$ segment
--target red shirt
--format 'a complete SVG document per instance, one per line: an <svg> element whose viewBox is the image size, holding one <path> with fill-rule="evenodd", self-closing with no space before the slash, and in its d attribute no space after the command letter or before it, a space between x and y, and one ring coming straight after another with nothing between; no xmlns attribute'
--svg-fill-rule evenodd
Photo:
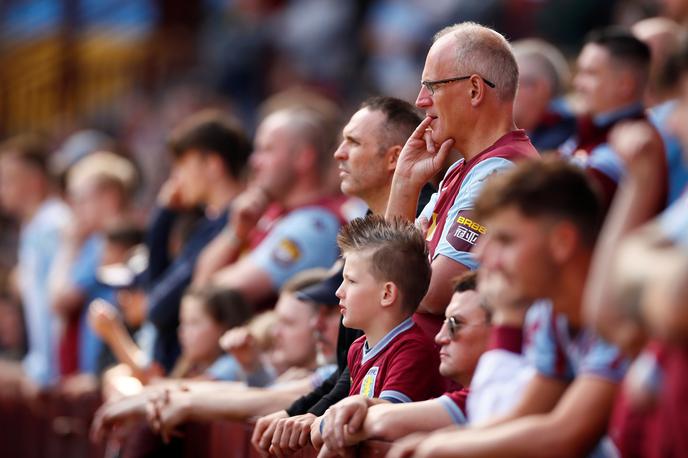
<svg viewBox="0 0 688 458"><path fill-rule="evenodd" d="M373 347L368 349L365 335L359 338L351 345L348 355L348 365L350 369L351 381L350 395L362 394L369 398L382 398L394 403L426 400L440 395L444 390L444 379L439 373L439 355L432 341L428 339L419 327L409 318L397 326Z"/></svg>
<svg viewBox="0 0 688 458"><path fill-rule="evenodd" d="M438 400L447 411L455 424L459 425L463 425L468 423L466 407L466 403L469 390L465 388L462 389L448 392L441 396Z"/></svg>
<svg viewBox="0 0 688 458"><path fill-rule="evenodd" d="M457 261L456 252L466 256L470 251L483 231L480 230L481 225L471 218L470 211L486 177L504 169L505 164L514 163L520 160L539 158L538 153L523 130L515 130L504 135L493 144L468 161L462 160L450 169L441 183L434 207L431 215L424 210L422 216L428 217L431 225L427 233L428 246L431 260L439 253ZM415 313L414 320L432 339L439 330L444 317L423 313ZM486 169L479 165L492 158L501 158L507 161L495 161L495 165ZM455 235L457 231L465 235L459 239ZM470 186L462 188L464 183L475 183ZM475 267L461 262L469 268ZM444 228L449 219L449 227Z"/></svg>

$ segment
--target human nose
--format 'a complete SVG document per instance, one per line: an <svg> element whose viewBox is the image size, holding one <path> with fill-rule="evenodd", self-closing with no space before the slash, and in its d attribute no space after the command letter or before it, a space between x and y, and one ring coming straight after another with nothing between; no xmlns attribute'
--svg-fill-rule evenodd
<svg viewBox="0 0 688 458"><path fill-rule="evenodd" d="M343 299L345 294L344 291L344 284L342 283L338 288L335 293L336 297L340 298L338 299Z"/></svg>
<svg viewBox="0 0 688 458"><path fill-rule="evenodd" d="M345 149L344 142L342 142L336 150L333 155L336 160L340 160L341 161L346 160L347 156L346 147Z"/></svg>
<svg viewBox="0 0 688 458"><path fill-rule="evenodd" d="M443 345L450 341L450 336L449 336L447 321L445 320L437 334L435 336L435 343L439 345Z"/></svg>
<svg viewBox="0 0 688 458"><path fill-rule="evenodd" d="M425 85L421 84L421 86L417 98L415 102L416 107L421 108L427 108L431 106L433 102L432 99L432 95L429 90Z"/></svg>

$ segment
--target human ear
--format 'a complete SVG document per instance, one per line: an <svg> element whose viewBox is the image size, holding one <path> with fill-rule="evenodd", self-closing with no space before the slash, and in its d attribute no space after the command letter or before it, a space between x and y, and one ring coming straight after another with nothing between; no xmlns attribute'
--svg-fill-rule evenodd
<svg viewBox="0 0 688 458"><path fill-rule="evenodd" d="M485 90L486 84L481 80L479 76L473 75L470 80L470 93L471 105L475 107L481 103L485 95Z"/></svg>
<svg viewBox="0 0 688 458"><path fill-rule="evenodd" d="M384 308L392 305L395 303L399 293L397 286L392 282L384 283L382 291L381 304Z"/></svg>
<svg viewBox="0 0 688 458"><path fill-rule="evenodd" d="M395 145L387 149L385 153L385 157L387 158L386 163L387 169L393 173L396 168L396 164L403 145Z"/></svg>
<svg viewBox="0 0 688 458"><path fill-rule="evenodd" d="M555 261L560 264L565 262L570 259L578 248L580 237L579 233L572 223L568 222L560 222L554 226L550 233L549 239L550 251Z"/></svg>

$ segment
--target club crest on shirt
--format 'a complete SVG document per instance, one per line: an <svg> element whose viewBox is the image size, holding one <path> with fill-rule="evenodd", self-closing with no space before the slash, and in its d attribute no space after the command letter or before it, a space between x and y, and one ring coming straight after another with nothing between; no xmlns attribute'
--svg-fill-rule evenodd
<svg viewBox="0 0 688 458"><path fill-rule="evenodd" d="M379 367L376 366L369 369L362 382L359 394L363 395L368 398L374 398L374 393L375 385L377 374L378 376Z"/></svg>
<svg viewBox="0 0 688 458"><path fill-rule="evenodd" d="M291 239L285 238L277 244L272 253L272 256L275 262L282 266L287 266L292 264L298 260L301 256L301 250L297 243Z"/></svg>
<svg viewBox="0 0 688 458"><path fill-rule="evenodd" d="M460 211L454 220L446 236L447 240L456 250L468 252L475 244L480 236L486 232L486 228L482 225L470 217L470 211Z"/></svg>

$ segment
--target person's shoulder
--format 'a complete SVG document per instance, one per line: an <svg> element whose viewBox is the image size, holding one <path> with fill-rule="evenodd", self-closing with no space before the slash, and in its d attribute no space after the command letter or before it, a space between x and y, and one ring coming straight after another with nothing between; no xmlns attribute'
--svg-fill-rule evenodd
<svg viewBox="0 0 688 458"><path fill-rule="evenodd" d="M398 335L394 341L395 346L398 350L407 351L410 349L415 349L424 350L428 348L432 348L434 353L436 353L434 343L421 328L421 327L414 323L411 327Z"/></svg>
<svg viewBox="0 0 688 458"><path fill-rule="evenodd" d="M326 206L317 204L311 204L311 205L300 207L292 210L282 217L277 224L281 226L293 225L294 226L300 226L304 224L311 226L317 230L323 230L334 225L339 226L339 218L335 210Z"/></svg>
<svg viewBox="0 0 688 458"><path fill-rule="evenodd" d="M39 227L45 231L63 228L68 222L71 216L71 211L66 203L56 198L49 198L41 204L32 221L33 225Z"/></svg>

